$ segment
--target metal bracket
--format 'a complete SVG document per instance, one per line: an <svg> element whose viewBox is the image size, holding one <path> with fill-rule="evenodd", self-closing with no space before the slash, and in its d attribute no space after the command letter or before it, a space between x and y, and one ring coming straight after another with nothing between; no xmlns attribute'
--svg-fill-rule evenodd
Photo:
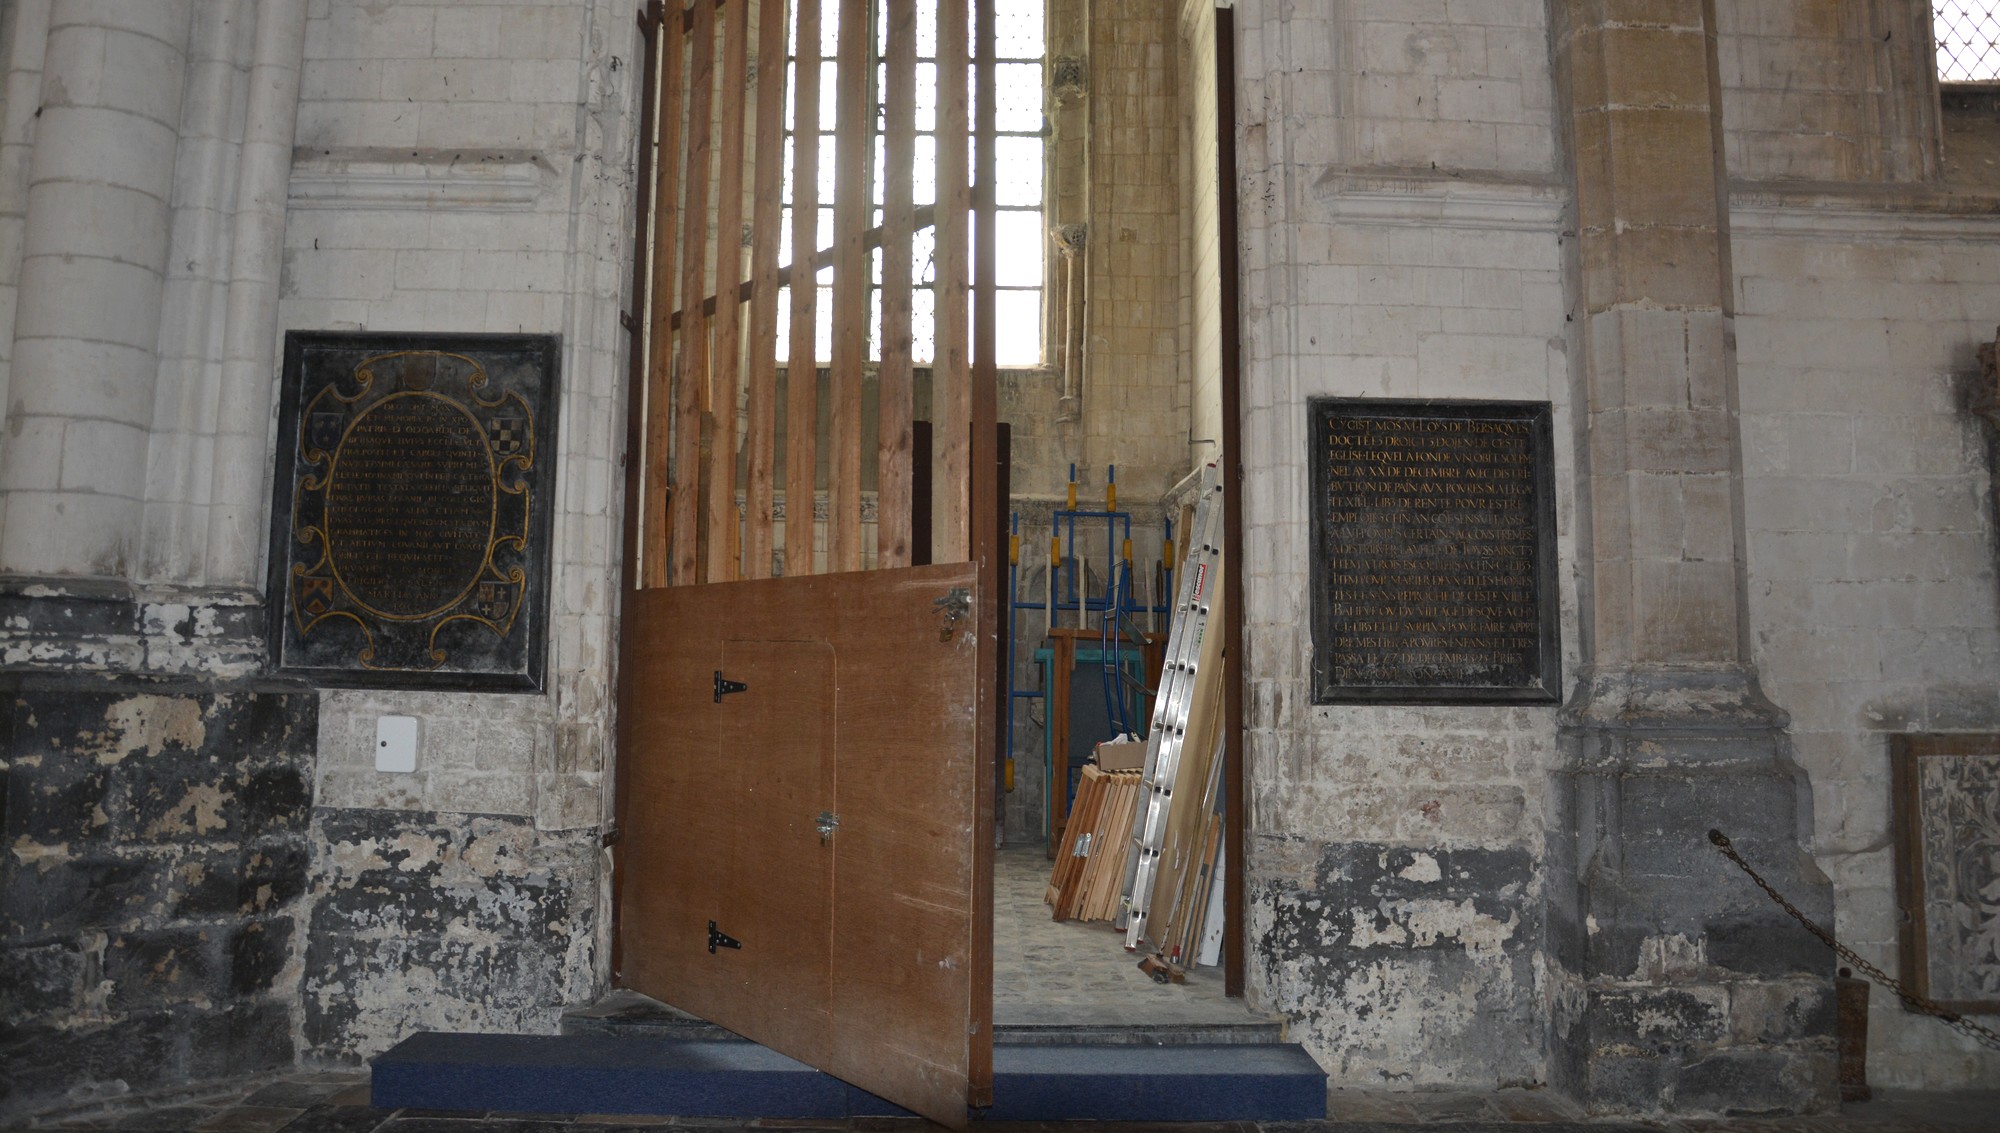
<svg viewBox="0 0 2000 1133"><path fill-rule="evenodd" d="M939 635L939 641L949 641L956 634L957 624L971 613L971 595L965 587L953 587L946 594L934 599L933 606L944 619Z"/></svg>
<svg viewBox="0 0 2000 1133"><path fill-rule="evenodd" d="M743 946L741 942L719 931L717 926L717 922L710 920L707 927L707 949L710 954L716 954L718 947L740 950Z"/></svg>
<svg viewBox="0 0 2000 1133"><path fill-rule="evenodd" d="M833 834L838 828L840 824L839 815L830 811L822 811L817 817L815 824L823 846L828 845Z"/></svg>
<svg viewBox="0 0 2000 1133"><path fill-rule="evenodd" d="M747 691L747 683L727 680L719 669L714 674L714 702L720 704L725 695Z"/></svg>

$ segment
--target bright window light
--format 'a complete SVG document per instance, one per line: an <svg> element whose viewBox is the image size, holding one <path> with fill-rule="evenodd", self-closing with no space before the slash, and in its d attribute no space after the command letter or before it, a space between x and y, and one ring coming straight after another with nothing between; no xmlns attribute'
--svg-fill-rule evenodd
<svg viewBox="0 0 2000 1133"><path fill-rule="evenodd" d="M1004 366L1032 366L1042 362L1042 291L1046 238L1043 217L1044 154L1043 59L1045 53L1044 0L995 0L997 201L996 326L997 362ZM937 73L934 5L919 5L915 179L915 203L920 207L935 202ZM839 0L805 0L820 3L824 34L818 47L822 77L820 136L818 247L831 247L836 107L834 73ZM935 229L926 226L913 236L913 362L928 366L935 358ZM816 359L831 360L831 269L818 273ZM883 118L878 111L874 118L871 224L880 224L884 192ZM790 153L795 142L788 130L792 119L788 104L787 168L781 261L792 262ZM780 290L776 356L782 361L789 358L790 288ZM870 360L880 361L879 292L871 296ZM871 286L880 286L882 253L874 252ZM886 16L878 10L878 27Z"/></svg>
<svg viewBox="0 0 2000 1133"><path fill-rule="evenodd" d="M1944 82L2000 82L2000 5L1990 0L1934 0L1934 25L1939 79Z"/></svg>

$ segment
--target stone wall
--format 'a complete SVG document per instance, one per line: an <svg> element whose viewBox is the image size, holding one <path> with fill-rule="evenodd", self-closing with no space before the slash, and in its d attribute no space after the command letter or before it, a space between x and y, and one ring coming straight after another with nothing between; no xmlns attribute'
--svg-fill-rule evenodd
<svg viewBox="0 0 2000 1133"><path fill-rule="evenodd" d="M7 851L0 859L0 1119L56 1104L185 1085L188 1081L291 1067L300 1043L299 962L310 873L315 699L310 692L253 686L205 687L100 678L12 676L0 701L0 797Z"/></svg>
<svg viewBox="0 0 2000 1133"><path fill-rule="evenodd" d="M616 501L627 339L617 319L628 282L637 36L630 5L598 0L504 4L313 2L310 12L284 257L282 316L286 328L560 333L562 368L549 689L533 695L322 693L304 1043L312 1056L348 1060L371 1055L419 1027L550 1032L562 1007L585 998L608 979L608 897L599 841L607 805L619 527ZM418 717L421 737L416 774L386 775L373 771L374 720L385 713Z"/></svg>
<svg viewBox="0 0 2000 1133"><path fill-rule="evenodd" d="M1256 3L1237 5L1243 247L1245 598L1250 982L1253 999L1294 1019L1297 1034L1338 1082L1354 1085L1477 1086L1546 1081L1541 842L1555 752L1556 707L1384 707L1310 704L1306 404L1311 397L1444 397L1553 402L1558 484L1571 478L1561 190L1552 178L1548 43L1540 4L1425 5L1345 3L1309 15ZM1575 668L1575 597L1567 570L1560 590L1566 673ZM1568 493L1558 491L1558 557L1573 560L1573 521Z"/></svg>
<svg viewBox="0 0 2000 1133"><path fill-rule="evenodd" d="M1889 737L1898 732L2000 731L2000 612L1986 435L1966 406L1978 365L1974 351L2000 321L2000 220L1916 215L1914 199L1900 209L1812 207L1766 195L1735 208L1751 623L1755 651L1770 694L1790 711L1796 757L1811 775L1815 821L1814 855L1835 883L1838 936L1888 971L1896 971L1897 911L1890 834ZM2000 1057L1933 1021L1912 1014L1879 988L1871 999L1869 1074L1876 1087L1949 1088L1995 1079Z"/></svg>

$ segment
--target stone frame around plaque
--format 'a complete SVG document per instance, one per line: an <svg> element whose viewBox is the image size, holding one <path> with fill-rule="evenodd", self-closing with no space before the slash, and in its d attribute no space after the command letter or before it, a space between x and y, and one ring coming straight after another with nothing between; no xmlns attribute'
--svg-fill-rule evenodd
<svg viewBox="0 0 2000 1133"><path fill-rule="evenodd" d="M1548 704L1561 700L1561 653L1555 534L1552 406L1546 402L1466 400L1401 400L1326 397L1308 401L1310 521L1309 589L1313 704ZM1427 455L1393 465L1417 496L1394 496L1372 472L1394 456L1392 440L1415 441L1408 451ZM1458 530L1420 519L1455 511L1469 520ZM1340 422L1370 424L1366 435L1334 431ZM1476 563L1496 563L1505 574L1480 576ZM1493 501L1483 514L1472 507L1477 500ZM1382 501L1396 499L1410 504L1401 511ZM1344 436L1357 444L1335 445Z"/></svg>
<svg viewBox="0 0 2000 1133"><path fill-rule="evenodd" d="M557 335L290 331L286 336L275 462L267 598L270 669L321 686L474 691L540 691L546 679L561 341Z"/></svg>

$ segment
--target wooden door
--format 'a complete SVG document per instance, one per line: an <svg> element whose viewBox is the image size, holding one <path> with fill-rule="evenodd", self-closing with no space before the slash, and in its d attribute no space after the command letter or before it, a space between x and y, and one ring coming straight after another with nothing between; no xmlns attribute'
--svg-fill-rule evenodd
<svg viewBox="0 0 2000 1133"><path fill-rule="evenodd" d="M622 982L941 1122L960 1125L974 1090L990 1089L990 991L975 976L990 960L972 851L980 820L975 567L965 564L648 590L637 593L625 631L634 636L630 693L644 715L627 734L620 923Z"/></svg>
<svg viewBox="0 0 2000 1133"><path fill-rule="evenodd" d="M990 0L882 0L841 0L657 0L647 6L639 229L626 460L625 561L621 606L614 968L620 981L951 1126L991 1100L992 854L1000 529L973 512L992 496L995 456L993 26ZM915 566L913 307L926 289L935 327L928 378L936 441L926 473L933 566ZM914 154L919 73L934 74L937 137L974 137L982 181L972 184L965 145L938 145L931 205L915 207ZM937 251L930 281L913 276L914 236L927 229ZM934 61L918 68L918 4L934 13ZM818 175L819 145L790 145L786 128L831 144L831 177ZM879 156L885 173L880 220L871 215L869 174ZM830 357L819 350L820 309L831 314ZM777 351L781 311L788 311L788 352ZM834 132L823 136L823 102L836 109ZM982 93L975 127L968 112L974 82ZM794 262L780 262L787 225Z"/></svg>

